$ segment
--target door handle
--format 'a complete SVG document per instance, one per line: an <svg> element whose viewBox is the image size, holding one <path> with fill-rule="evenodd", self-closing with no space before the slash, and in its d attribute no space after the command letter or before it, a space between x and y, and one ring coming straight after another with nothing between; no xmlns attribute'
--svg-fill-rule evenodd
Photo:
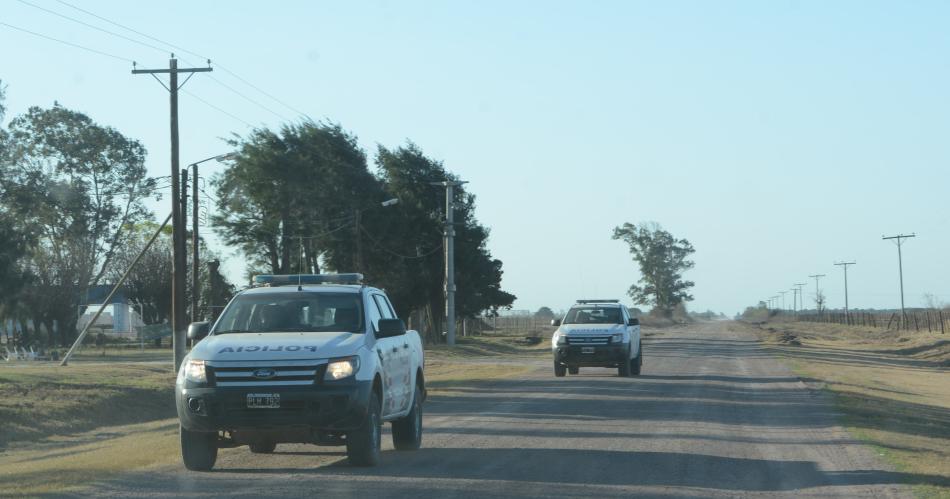
<svg viewBox="0 0 950 499"><path fill-rule="evenodd" d="M393 347L392 351L395 353L396 352L398 352L398 348L397 347Z"/></svg>
<svg viewBox="0 0 950 499"><path fill-rule="evenodd" d="M408 349L409 347L408 343L404 344L403 347L404 349Z"/></svg>

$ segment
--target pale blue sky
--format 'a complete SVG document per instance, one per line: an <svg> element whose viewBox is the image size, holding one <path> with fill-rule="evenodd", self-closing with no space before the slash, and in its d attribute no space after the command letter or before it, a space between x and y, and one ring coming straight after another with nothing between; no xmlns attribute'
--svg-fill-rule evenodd
<svg viewBox="0 0 950 499"><path fill-rule="evenodd" d="M639 274L622 243L610 239L612 228L624 222L656 221L697 247L693 309L732 312L805 281L811 298L815 286L808 274L829 274L822 282L832 308L844 305L839 259L857 260L849 272L851 307L898 307L897 250L880 235L916 231L919 235L905 246L905 286L908 305L920 305L926 292L950 302L950 211L947 206L950 102L950 4L944 2L794 1L705 2L125 2L69 0L90 11L210 58L311 117L332 119L357 134L368 152L410 139L463 178L478 197L478 218L492 230L490 250L505 263L504 287L519 296L516 308L565 307L578 297L620 297ZM153 175L168 175L168 95L150 77L130 75L130 64L37 38L0 26L0 77L8 86L9 116L56 100L145 143ZM141 67L167 67L167 54L104 34L11 0L0 0L0 21L138 61ZM210 108L186 94L181 96L182 163L227 151L219 137L248 132L247 125ZM282 120L199 73L185 89L254 125L277 126ZM218 70L212 75L291 120L297 114ZM138 37L52 0L30 2L134 38ZM241 258L231 256L226 268L240 281Z"/></svg>

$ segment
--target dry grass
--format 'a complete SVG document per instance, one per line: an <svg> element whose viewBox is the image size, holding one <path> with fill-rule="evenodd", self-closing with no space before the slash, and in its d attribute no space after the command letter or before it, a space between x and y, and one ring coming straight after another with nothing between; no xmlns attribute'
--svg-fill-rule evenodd
<svg viewBox="0 0 950 499"><path fill-rule="evenodd" d="M32 365L13 365L0 368L0 419L3 425L0 435L0 450L18 441L36 441L52 435L64 435L88 430L99 427L144 422L174 416L173 396L174 376L169 367L138 364L117 365L97 364L62 367L48 363L32 363Z"/></svg>
<svg viewBox="0 0 950 499"><path fill-rule="evenodd" d="M833 392L838 407L844 415L844 423L852 433L871 444L902 472L941 478L943 483L950 483L950 369L950 337L936 333L889 332L878 329L825 324L786 322L772 323L761 325L760 334L775 352L788 360L805 381ZM950 497L950 486L916 486L915 492L924 497Z"/></svg>
<svg viewBox="0 0 950 499"><path fill-rule="evenodd" d="M86 486L94 481L105 479L123 472L158 465L172 464L178 460L178 430L177 419L164 419L146 423L110 427L64 437L53 437L26 445L15 445L0 454L0 489L4 495L21 495L32 496L65 492Z"/></svg>

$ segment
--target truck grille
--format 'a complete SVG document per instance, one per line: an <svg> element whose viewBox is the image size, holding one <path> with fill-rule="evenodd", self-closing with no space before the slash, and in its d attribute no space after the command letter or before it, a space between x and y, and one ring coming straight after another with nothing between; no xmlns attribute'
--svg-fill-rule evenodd
<svg viewBox="0 0 950 499"><path fill-rule="evenodd" d="M567 337L569 345L588 346L601 346L608 345L610 341L611 336L569 336Z"/></svg>
<svg viewBox="0 0 950 499"><path fill-rule="evenodd" d="M210 361L206 363L209 383L219 387L253 387L313 385L322 376L327 364L327 360L307 360L303 361L252 361L240 362Z"/></svg>

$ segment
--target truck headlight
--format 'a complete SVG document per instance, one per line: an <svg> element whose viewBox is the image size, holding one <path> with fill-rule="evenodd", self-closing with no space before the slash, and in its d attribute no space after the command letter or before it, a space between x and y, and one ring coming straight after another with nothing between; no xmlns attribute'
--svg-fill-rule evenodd
<svg viewBox="0 0 950 499"><path fill-rule="evenodd" d="M326 380L330 381L339 380L353 375L359 370L359 357L354 356L341 359L333 360L329 362L324 378Z"/></svg>
<svg viewBox="0 0 950 499"><path fill-rule="evenodd" d="M567 345L568 340L566 334L562 334L557 337L557 341L556 344L561 346L566 345Z"/></svg>
<svg viewBox="0 0 950 499"><path fill-rule="evenodd" d="M189 360L185 367L185 378L190 381L198 383L205 383L207 380L205 364L205 360Z"/></svg>
<svg viewBox="0 0 950 499"><path fill-rule="evenodd" d="M623 342L623 335L622 333L612 334L611 341L613 343L618 344Z"/></svg>

